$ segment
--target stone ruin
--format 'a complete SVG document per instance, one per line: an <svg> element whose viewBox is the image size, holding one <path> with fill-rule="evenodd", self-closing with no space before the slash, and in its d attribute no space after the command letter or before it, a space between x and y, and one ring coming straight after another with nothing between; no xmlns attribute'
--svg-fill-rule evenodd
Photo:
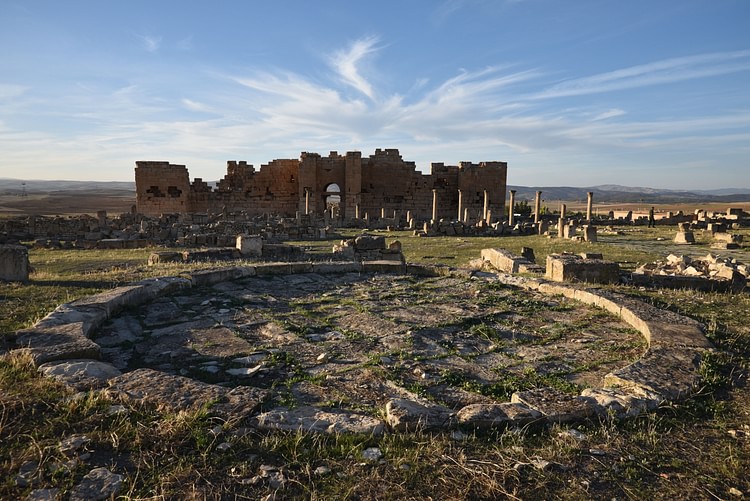
<svg viewBox="0 0 750 501"><path fill-rule="evenodd" d="M447 219L457 219L466 222L500 217L504 214L507 166L505 162L492 161L479 163L461 162L455 166L432 162L430 175L417 172L415 163L403 160L397 149L377 149L373 155L363 158L360 152L354 151L341 155L333 151L326 157L313 153L303 152L299 159L278 159L264 165L257 171L245 162L228 161L226 175L214 189L198 177L191 184L186 166L160 161L137 161L135 171L137 211L146 215L244 211L250 215L275 214L286 217L329 213L332 219L353 220L383 218L395 214L397 220L409 213L406 223L413 217L416 221Z"/></svg>
<svg viewBox="0 0 750 501"><path fill-rule="evenodd" d="M709 254L704 257L693 258L683 255L670 254L665 261L659 261L639 266L631 276L632 282L637 285L654 285L673 288L686 288L710 291L740 291L745 289L747 280L750 275L750 266L740 262L733 258L724 258Z"/></svg>
<svg viewBox="0 0 750 501"><path fill-rule="evenodd" d="M377 434L421 430L490 429L573 422L599 416L605 419L634 416L672 401L684 399L700 388L701 355L712 347L698 322L604 289L584 288L493 271L445 270L439 267L393 263L390 267L368 268L369 262L263 264L197 271L188 276L159 278L117 288L61 306L32 327L15 332L12 349L26 349L41 372L75 388L103 392L126 406L150 405L167 412L195 409L213 401L210 412L261 430ZM467 376L478 385L494 385L502 375L488 368L498 366L512 371L519 358L528 357L537 371L552 371L536 343L527 348L512 343L530 323L538 323L541 316L559 324L554 308L539 312L537 304L559 305L561 301L575 301L607 310L616 322L624 322L644 336L648 348L638 359L596 373L601 382L568 391L541 385L513 392L507 400L463 390L453 379ZM315 321L292 308L280 307L279 301L296 301L333 313L316 330L307 328ZM411 309L409 292L421 278L434 277L424 282L425 291L446 295L451 299L434 302L430 293ZM570 357L590 353L599 343L577 339L583 334L573 328ZM519 325L501 301L510 301L518 308L527 303L534 314ZM289 390L302 404L288 408L279 397L286 387L273 382L292 377L296 381ZM354 288L362 290L356 301L343 302L331 310L331 294ZM489 322L502 344L467 327L478 323ZM610 324L597 331L604 335L631 335L628 329L613 329ZM437 357L397 356L404 351L428 350ZM413 275L413 279L368 275L372 272ZM331 407L331 392L343 391L340 405ZM438 401L428 400L412 390L422 387ZM312 384L294 377L301 372L319 380ZM268 313L285 315L282 323L269 321ZM397 381L383 380L382 370L398 375ZM475 300L495 311L472 307ZM376 345L375 360L366 352ZM563 341L554 335L551 342L556 346ZM389 293L370 288L377 284ZM353 329L362 334L346 336ZM283 351L293 353L294 363ZM491 260L492 250L482 253Z"/></svg>

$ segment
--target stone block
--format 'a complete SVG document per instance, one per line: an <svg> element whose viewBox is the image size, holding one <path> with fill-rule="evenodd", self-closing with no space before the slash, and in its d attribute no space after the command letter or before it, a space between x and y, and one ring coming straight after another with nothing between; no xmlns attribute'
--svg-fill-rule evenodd
<svg viewBox="0 0 750 501"><path fill-rule="evenodd" d="M87 359L76 359L72 360L58 361L44 363L38 367L38 371L48 377L53 378L77 390L82 391L101 388L105 386L108 380L121 375L121 372L115 367L108 363L100 361Z"/></svg>
<svg viewBox="0 0 750 501"><path fill-rule="evenodd" d="M257 257L261 257L263 253L263 238L258 235L251 236L249 235L238 235L236 238L236 246L243 258Z"/></svg>
<svg viewBox="0 0 750 501"><path fill-rule="evenodd" d="M648 350L641 359L628 366L608 374L604 378L604 387L615 387L630 390L640 395L656 395L664 401L677 401L690 395L699 385L701 379L698 371L702 351L690 348L681 349L673 348L654 348Z"/></svg>
<svg viewBox="0 0 750 501"><path fill-rule="evenodd" d="M520 265L535 265L527 259L523 257L514 255L510 252L504 249L498 248L489 248L481 250L481 255L482 259L490 263L497 270L507 273L518 273Z"/></svg>
<svg viewBox="0 0 750 501"><path fill-rule="evenodd" d="M687 245L695 243L695 239L694 235L692 231L682 231L684 232L679 232L675 235L674 239L674 243L679 244L687 244Z"/></svg>
<svg viewBox="0 0 750 501"><path fill-rule="evenodd" d="M9 281L19 281L23 282L28 281L30 268L28 257L28 249L20 245L0 245L0 280Z"/></svg>
<svg viewBox="0 0 750 501"><path fill-rule="evenodd" d="M348 261L346 262L318 262L312 263L312 272L321 274L336 273L356 273L362 271L362 266L360 262L354 261Z"/></svg>
<svg viewBox="0 0 750 501"><path fill-rule="evenodd" d="M382 273L405 274L406 270L406 265L398 261L378 260L374 261L362 261L362 271L368 273Z"/></svg>
<svg viewBox="0 0 750 501"><path fill-rule="evenodd" d="M148 265L152 266L159 263L183 262L183 253L174 251L160 251L151 253L148 258Z"/></svg>
<svg viewBox="0 0 750 501"><path fill-rule="evenodd" d="M583 225L583 233L584 241L589 242L597 242L597 227L590 225Z"/></svg>
<svg viewBox="0 0 750 501"><path fill-rule="evenodd" d="M400 432L430 430L438 430L452 427L456 421L454 412L445 407L434 405L427 406L411 400L398 398L388 401L385 408L386 414L386 423L393 429Z"/></svg>
<svg viewBox="0 0 750 501"><path fill-rule="evenodd" d="M459 424L462 425L485 430L495 428L502 428L510 426L521 426L529 424L533 422L543 420L541 413L522 404L505 402L497 404L471 404L466 406L459 410L456 416Z"/></svg>
<svg viewBox="0 0 750 501"><path fill-rule="evenodd" d="M584 259L574 255L562 254L551 254L547 256L546 278L554 281L561 282L565 281L595 283L602 283L606 284L619 282L619 267L618 263L603 260L593 259Z"/></svg>
<svg viewBox="0 0 750 501"><path fill-rule="evenodd" d="M256 271L255 267L227 267L225 268L206 270L199 270L191 273L191 281L193 286L205 286L227 281L235 280L241 278L254 275Z"/></svg>
<svg viewBox="0 0 750 501"><path fill-rule="evenodd" d="M366 415L343 410L332 409L328 410L309 406L303 406L292 409L284 408L272 409L259 415L252 420L252 424L261 430L282 430L300 432L331 434L349 433L367 435L381 435L384 431L384 423L380 420Z"/></svg>
<svg viewBox="0 0 750 501"><path fill-rule="evenodd" d="M65 324L46 327L34 327L17 331L16 346L28 350L37 365L53 361L75 359L100 359L100 349L99 345L87 338L84 332L84 324L79 322Z"/></svg>
<svg viewBox="0 0 750 501"><path fill-rule="evenodd" d="M582 391L581 398L589 402L600 416L617 418L632 417L657 408L661 401L659 397L651 395L652 396L637 395L631 392L615 388L587 388Z"/></svg>
<svg viewBox="0 0 750 501"><path fill-rule="evenodd" d="M511 399L511 403L521 404L529 408L537 411L550 422L559 423L564 423L583 420L595 414L595 408L589 403L577 396L566 394L549 387L545 387L513 393Z"/></svg>

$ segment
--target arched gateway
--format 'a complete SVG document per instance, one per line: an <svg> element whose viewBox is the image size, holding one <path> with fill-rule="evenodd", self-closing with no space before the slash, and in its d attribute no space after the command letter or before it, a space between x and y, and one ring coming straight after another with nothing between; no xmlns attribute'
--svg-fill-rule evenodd
<svg viewBox="0 0 750 501"><path fill-rule="evenodd" d="M505 213L507 163L498 161L474 163L461 161L456 165L432 163L429 175L418 171L414 162L404 161L397 149L378 149L367 158L355 151L340 155L335 150L325 157L315 153L303 152L299 159L277 159L263 165L257 170L246 162L228 161L226 176L214 188L200 178L190 182L187 169L184 165L173 165L168 162L137 161L135 172L138 211L149 216L165 213L202 213L221 210L225 205L229 212L244 211L251 215L272 213L292 217L298 212L322 215L338 195L338 210L341 217L351 219L367 213L372 217L384 213L409 211L417 219L430 219L433 215L433 196L437 197L437 219L456 220L459 205L470 214L484 214L486 209L498 217ZM459 191L463 194L459 203Z"/></svg>

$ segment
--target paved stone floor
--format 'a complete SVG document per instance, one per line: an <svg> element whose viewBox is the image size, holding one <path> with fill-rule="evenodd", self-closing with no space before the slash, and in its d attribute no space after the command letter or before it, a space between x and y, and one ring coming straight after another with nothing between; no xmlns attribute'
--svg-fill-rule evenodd
<svg viewBox="0 0 750 501"><path fill-rule="evenodd" d="M127 309L103 325L93 338L102 348L103 358L125 372L145 367L227 387L248 386L271 390L271 404L343 408L376 415L390 399L423 397L456 410L473 403L507 402L514 391L549 386L578 394L583 387L600 387L604 375L639 358L647 348L641 335L618 318L598 308L561 297L550 296L501 284L490 274L479 274L472 278L450 277L428 278L358 273L321 275L307 274L255 277L184 290L135 308Z"/></svg>

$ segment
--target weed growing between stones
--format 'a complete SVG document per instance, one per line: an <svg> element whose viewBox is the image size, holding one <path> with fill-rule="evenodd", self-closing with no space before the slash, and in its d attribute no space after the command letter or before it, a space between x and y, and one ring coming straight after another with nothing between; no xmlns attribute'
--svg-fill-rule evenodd
<svg viewBox="0 0 750 501"><path fill-rule="evenodd" d="M750 306L747 294L727 295L681 291L628 290L668 309L674 309L709 324L709 335L719 350L706 356L702 371L705 386L696 397L677 405L663 406L654 413L621 422L595 421L571 426L558 424L545 429L513 429L480 434L471 430L441 433L387 434L383 436L327 436L285 432L262 432L247 428L243 421L218 419L209 406L192 413L164 414L147 407L125 406L103 394L86 393L79 395L37 374L28 358L18 352L0 358L0 499L22 499L35 488L59 488L65 497L91 467L104 466L127 477L121 496L134 499L235 498L258 499L273 493L289 499L499 498L518 499L740 499L736 492L749 492L750 450L747 437L750 396L745 385L749 355L747 316ZM134 267L114 267L107 271L87 263L87 276L67 274L75 267L54 263L59 271L42 271L44 284L1 285L3 330L12 331L49 312L56 304L85 295L105 287L136 274ZM500 349L518 346L509 333L535 335L539 333L508 313L471 324L452 323L456 333L472 331L470 338L494 338ZM613 352L630 361L644 347L640 342L613 344L586 340L587 323L602 320L588 315L577 325L580 350L592 344L603 358L569 363L572 373L586 365L606 365ZM362 367L390 374L394 366L382 360L422 363L430 359L416 354L413 343L368 354L359 365L345 367L350 373ZM374 295L365 295L347 305L356 313L378 311ZM428 385L404 368L401 374L409 388L427 395ZM89 439L82 448L63 454L62 441L82 435ZM520 371L519 379L536 380L544 375L535 365L533 374ZM366 460L362 453L374 447L383 455L376 461ZM520 301L510 307L498 299L497 310L511 312L524 306ZM457 338L440 346L449 353L460 345ZM432 290L415 288L429 306ZM328 316L331 302L311 307ZM277 355L278 368L296 361ZM547 353L533 354L541 364L551 361ZM531 317L537 307L550 310L553 306L528 304ZM507 359L522 361L521 354L510 352ZM626 256L631 263L641 259L637 252ZM395 294L393 300L407 300L408 294ZM425 250L423 254L444 255L443 251ZM618 333L622 327L610 326L609 331ZM27 289L10 294L14 286Z"/></svg>

